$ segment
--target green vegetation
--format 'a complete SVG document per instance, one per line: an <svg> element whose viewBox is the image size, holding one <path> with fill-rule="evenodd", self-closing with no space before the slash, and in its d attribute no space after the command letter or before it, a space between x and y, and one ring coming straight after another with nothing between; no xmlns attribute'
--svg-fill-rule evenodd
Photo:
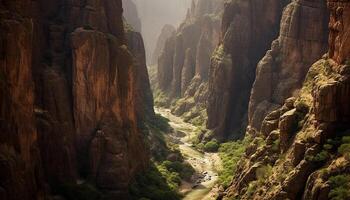
<svg viewBox="0 0 350 200"><path fill-rule="evenodd" d="M336 175L338 176L333 176L328 179L330 180L328 180L331 187L331 190L328 197L332 200L346 200L350 198L350 175Z"/></svg>
<svg viewBox="0 0 350 200"><path fill-rule="evenodd" d="M254 181L250 182L247 188L247 189L246 193L248 197L251 197L257 189L258 187L258 181Z"/></svg>
<svg viewBox="0 0 350 200"><path fill-rule="evenodd" d="M204 145L203 150L207 152L217 152L219 148L219 144L217 140L216 139L212 139L212 140L208 142Z"/></svg>
<svg viewBox="0 0 350 200"><path fill-rule="evenodd" d="M315 156L308 156L307 155L306 160L318 163L326 161L330 156L330 154L325 150L323 150Z"/></svg>
<svg viewBox="0 0 350 200"><path fill-rule="evenodd" d="M153 93L154 97L154 103L156 106L163 107L168 107L171 101L170 100L168 96L158 89L155 89Z"/></svg>
<svg viewBox="0 0 350 200"><path fill-rule="evenodd" d="M142 199L163 200L165 199L170 200L177 200L181 197L176 192L177 187L176 186L179 181L178 177L173 173L168 172L165 167L161 165L157 166L153 165L148 170L141 174L137 176L135 182L131 186L129 190L131 197L131 199L136 200Z"/></svg>
<svg viewBox="0 0 350 200"><path fill-rule="evenodd" d="M142 125L144 125L143 130L145 130L145 135L148 135L148 142L151 147L151 153L152 157L151 162L151 167L147 170L139 174L131 185L129 189L130 196L135 200L144 199L161 200L165 199L173 200L180 199L180 196L177 192L182 180L189 180L195 171L190 164L183 162L183 158L179 150L177 145L168 140L167 134L171 132L171 127L168 120L157 113L154 118L149 120ZM176 161L171 161L166 159L174 160L168 157L173 154Z"/></svg>
<svg viewBox="0 0 350 200"><path fill-rule="evenodd" d="M278 152L280 148L280 139L278 139L274 141L272 145L272 149L274 152Z"/></svg>
<svg viewBox="0 0 350 200"><path fill-rule="evenodd" d="M221 144L219 148L219 155L222 161L223 168L219 173L219 180L220 184L226 187L229 185L235 173L238 163L240 159L244 153L246 148L250 142L252 140L248 137L241 141L235 141L224 143Z"/></svg>
<svg viewBox="0 0 350 200"><path fill-rule="evenodd" d="M344 136L341 141L341 144L339 148L338 147L338 152L345 157L345 158L350 159L350 136Z"/></svg>
<svg viewBox="0 0 350 200"><path fill-rule="evenodd" d="M333 81L333 77L331 77L332 73L332 69L330 64L329 64L328 60L323 59L312 65L312 66L309 70L305 80L302 88L300 92L300 96L296 102L296 106L298 104L303 104L308 106L306 107L311 107L312 99L312 89L314 85L321 85L327 82L332 81Z"/></svg>

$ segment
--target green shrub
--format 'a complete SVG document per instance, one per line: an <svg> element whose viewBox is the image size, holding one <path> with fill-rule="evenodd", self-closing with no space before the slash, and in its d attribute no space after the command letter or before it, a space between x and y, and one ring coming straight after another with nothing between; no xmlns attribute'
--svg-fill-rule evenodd
<svg viewBox="0 0 350 200"><path fill-rule="evenodd" d="M247 193L248 197L251 197L257 189L258 187L258 181L254 181L250 182L247 188L246 195Z"/></svg>
<svg viewBox="0 0 350 200"><path fill-rule="evenodd" d="M350 198L350 175L336 175L338 176L333 176L328 179L330 180L328 180L331 187L331 190L328 197L332 200L346 200Z"/></svg>
<svg viewBox="0 0 350 200"><path fill-rule="evenodd" d="M338 151L341 155L345 156L349 156L350 154L350 144L343 144L338 148Z"/></svg>
<svg viewBox="0 0 350 200"><path fill-rule="evenodd" d="M333 145L329 144L324 144L323 147L325 150L331 150L333 147Z"/></svg>
<svg viewBox="0 0 350 200"><path fill-rule="evenodd" d="M174 172L172 173L167 170L164 166L160 165L156 166L152 165L148 170L137 176L135 180L131 185L129 189L129 194L130 192L131 199L136 200L143 198L155 200L161 200L165 199L170 200L177 200L181 198L176 192L178 185L181 181L178 174Z"/></svg>
<svg viewBox="0 0 350 200"><path fill-rule="evenodd" d="M237 166L238 163L245 151L246 147L249 143L250 142L250 138L246 137L243 141L231 141L233 142L222 143L219 148L219 155L221 159L223 168L219 173L219 183L225 187L229 185L236 170Z"/></svg>
<svg viewBox="0 0 350 200"><path fill-rule="evenodd" d="M338 151L339 153L347 158L350 158L350 136L345 136L341 139L341 143L343 143L339 146Z"/></svg>
<svg viewBox="0 0 350 200"><path fill-rule="evenodd" d="M343 142L341 143L346 143L350 144L350 136L344 136L341 141Z"/></svg>
<svg viewBox="0 0 350 200"><path fill-rule="evenodd" d="M306 160L314 162L322 162L326 161L329 157L329 153L327 151L323 150L315 156L310 156L306 157Z"/></svg>
<svg viewBox="0 0 350 200"><path fill-rule="evenodd" d="M187 163L176 161L175 162L169 161L165 161L161 164L170 172L174 172L178 173L179 177L183 178L184 179L189 180L194 173L195 171L191 165Z"/></svg>
<svg viewBox="0 0 350 200"><path fill-rule="evenodd" d="M156 114L154 118L150 123L154 129L155 128L163 132L167 132L168 131L172 128L171 127L169 124L169 119L165 118L159 114Z"/></svg>
<svg viewBox="0 0 350 200"><path fill-rule="evenodd" d="M204 151L209 152L217 152L219 148L219 142L218 144L217 140L214 139L208 142L204 145Z"/></svg>

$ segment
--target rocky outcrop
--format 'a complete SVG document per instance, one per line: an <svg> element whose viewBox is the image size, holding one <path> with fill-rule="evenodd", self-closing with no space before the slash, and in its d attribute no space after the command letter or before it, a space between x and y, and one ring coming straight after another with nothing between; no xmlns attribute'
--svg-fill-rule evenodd
<svg viewBox="0 0 350 200"><path fill-rule="evenodd" d="M157 41L156 46L153 52L151 62L152 66L153 64L157 64L158 60L159 57L165 45L166 40L172 36L175 32L176 31L174 27L172 25L166 24L162 29Z"/></svg>
<svg viewBox="0 0 350 200"><path fill-rule="evenodd" d="M104 190L105 198L110 199L116 198L123 199L127 198L127 187L136 173L147 166L148 155L140 128L141 122L154 115L152 99L144 56L143 42L140 34L133 32L125 33L122 17L122 0L104 1L76 1L62 2L53 0L48 2L30 1L1 1L0 6L0 23L1 29L0 40L1 64L0 133L0 150L1 160L0 191L2 199L20 200L31 199L45 199L52 191L54 195L60 195L60 188L80 184L87 179L98 190ZM70 188L69 191L76 192Z"/></svg>
<svg viewBox="0 0 350 200"><path fill-rule="evenodd" d="M323 59L316 63L311 67L303 86L301 94L295 99L288 99L282 107L268 115L263 122L263 128L277 120L277 127L263 130L273 130L270 132L252 133L255 138L262 137L265 141L252 155L246 154L239 165L231 185L226 192L226 196L235 196L241 199L313 199L309 196L317 197L321 191L323 195L318 197L328 197L330 190L329 185L327 188L326 182L331 175L347 174L348 167L332 166L339 169L328 170L329 176L319 175L324 168L330 163L333 165L339 165L338 160L343 160L347 166L348 158L341 151L337 152L339 144L334 143L337 137L342 137L349 128L348 113L349 112L348 103L338 103L350 98L348 65L344 65L340 66L331 60ZM337 102L337 108L330 106L330 102ZM258 162L262 167L260 169L255 167ZM263 172L265 174L263 179L259 174ZM315 176L320 176L323 178L316 180ZM271 169L263 166L271 166ZM249 175L250 179L244 178ZM251 189L256 187L255 191ZM328 98L326 102L324 98ZM335 111L339 109L341 112Z"/></svg>
<svg viewBox="0 0 350 200"><path fill-rule="evenodd" d="M259 63L257 67L256 78L252 90L249 103L249 111L248 115L249 121L249 129L259 130L262 122L268 113L282 105L287 98L298 92L303 82L309 67L326 52L328 29L327 31L328 13L326 7L326 2L322 1L292 1L284 10L281 22L280 34L277 40L272 43L271 50L267 51L266 55Z"/></svg>
<svg viewBox="0 0 350 200"><path fill-rule="evenodd" d="M250 92L255 78L255 72L258 61L262 58L272 41L277 37L282 11L288 1L272 0L265 2L257 0L247 2L235 1L226 2L223 17L221 31L222 40L213 56L210 69L208 107L207 105L208 120L207 127L213 130L217 138L222 139L230 135L237 139L242 136L246 125L248 104Z"/></svg>
<svg viewBox="0 0 350 200"><path fill-rule="evenodd" d="M251 147L247 148L246 154L241 160L231 184L227 189L224 195L224 199L231 197L242 199L327 199L334 198L340 185L333 180L343 178L349 174L349 155L342 150L348 143L349 118L350 80L349 65L328 54L312 65L307 74L299 93L293 97L286 99L283 106L269 113L262 122L261 131L251 131L247 133L254 137ZM330 32L329 39L329 48L337 46L333 51L338 51L343 45L334 45L333 36ZM256 152L251 150L260 136L265 141L256 147ZM345 193L342 198L347 199L349 193ZM345 35L349 32L345 30L340 35ZM328 4L329 8L333 9L332 4Z"/></svg>
<svg viewBox="0 0 350 200"><path fill-rule="evenodd" d="M349 57L349 51L350 53L349 44L349 36L344 33L348 32L350 20L349 17L349 2L345 0L344 1L334 0L328 0L328 6L330 9L330 21L329 25L330 33L329 41L330 43L329 52L329 56L339 63L346 62Z"/></svg>
<svg viewBox="0 0 350 200"><path fill-rule="evenodd" d="M142 28L141 21L141 20L139 16L138 15L137 7L133 0L124 0L122 1L124 10L123 15L128 23L129 23L136 32L141 32L141 26Z"/></svg>

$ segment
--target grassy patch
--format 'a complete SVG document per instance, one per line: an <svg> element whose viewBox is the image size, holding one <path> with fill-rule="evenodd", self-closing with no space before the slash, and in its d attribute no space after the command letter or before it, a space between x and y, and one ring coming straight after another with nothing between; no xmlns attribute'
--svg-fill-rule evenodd
<svg viewBox="0 0 350 200"><path fill-rule="evenodd" d="M328 179L330 180L328 180L331 187L331 190L328 197L332 200L346 200L350 199L350 175L336 175L338 176L333 176Z"/></svg>
<svg viewBox="0 0 350 200"><path fill-rule="evenodd" d="M248 137L241 141L235 141L224 143L221 144L219 148L219 155L222 161L223 168L219 173L219 180L220 184L226 187L229 185L235 173L237 166L238 163L244 153L246 148L250 142L252 140Z"/></svg>

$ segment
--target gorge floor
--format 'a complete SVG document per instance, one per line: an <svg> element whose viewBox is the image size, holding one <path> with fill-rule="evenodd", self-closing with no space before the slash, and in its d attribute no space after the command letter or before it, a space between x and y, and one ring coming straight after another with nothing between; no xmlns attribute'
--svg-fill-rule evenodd
<svg viewBox="0 0 350 200"><path fill-rule="evenodd" d="M216 153L203 153L193 148L191 142L192 138L196 136L197 127L196 127L189 123L185 123L183 119L172 114L169 109L155 107L155 112L163 117L167 118L169 120L169 124L174 130L174 132L178 131L184 133L184 137L179 138L179 149L181 153L184 157L186 162L187 162L195 169L195 173L192 178L191 182L182 181L179 192L184 195L184 200L208 200L215 199L215 195L217 194L218 187L217 183L218 179L218 172L221 168L221 161L219 155ZM170 136L173 137L177 137L179 136Z"/></svg>

